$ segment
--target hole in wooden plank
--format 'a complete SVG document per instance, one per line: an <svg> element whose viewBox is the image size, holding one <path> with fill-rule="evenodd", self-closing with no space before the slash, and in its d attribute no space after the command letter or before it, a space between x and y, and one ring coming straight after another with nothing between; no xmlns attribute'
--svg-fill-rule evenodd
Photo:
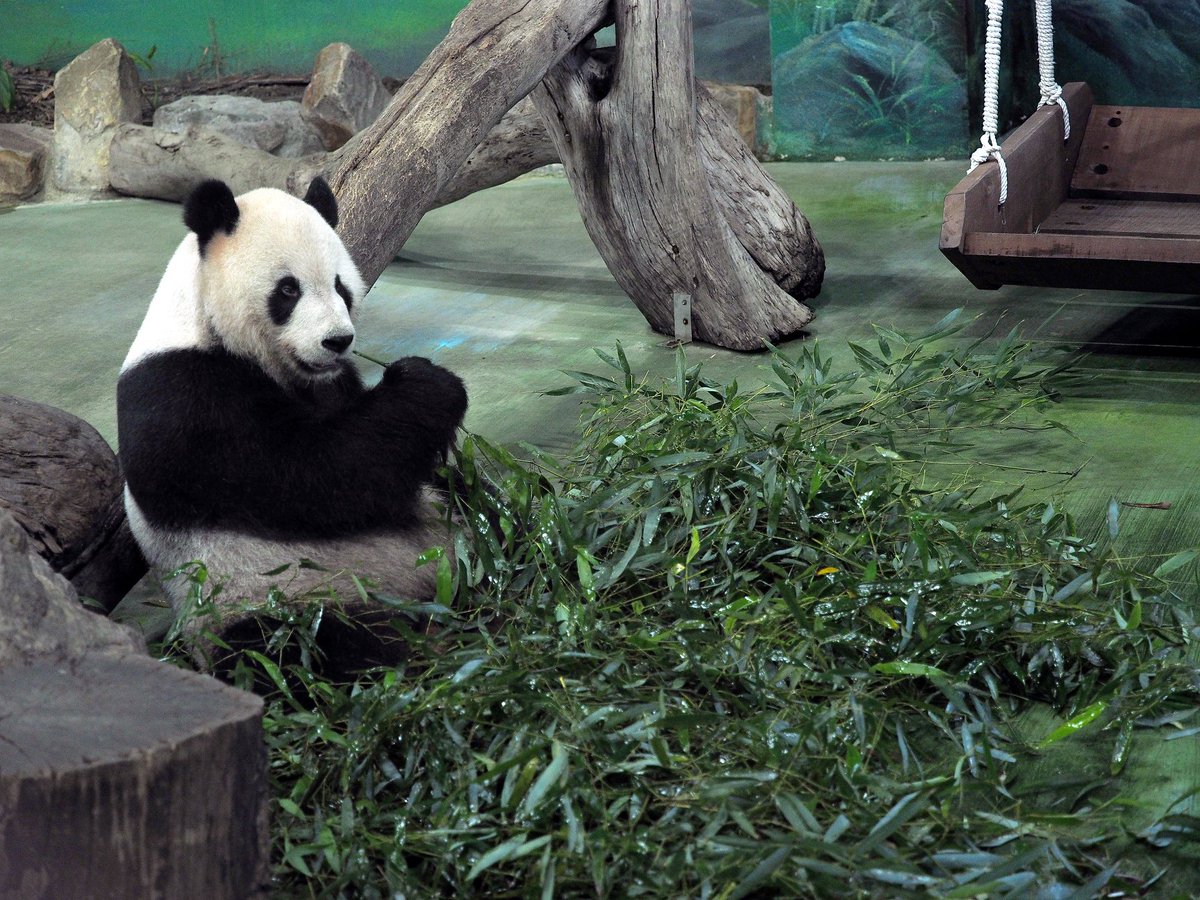
<svg viewBox="0 0 1200 900"><path fill-rule="evenodd" d="M1108 173L1108 166L1102 163L1094 166L1092 171L1096 174L1102 175Z"/></svg>
<svg viewBox="0 0 1200 900"><path fill-rule="evenodd" d="M1122 124L1122 119L1116 116L1109 119L1108 124L1111 127L1120 127Z"/></svg>

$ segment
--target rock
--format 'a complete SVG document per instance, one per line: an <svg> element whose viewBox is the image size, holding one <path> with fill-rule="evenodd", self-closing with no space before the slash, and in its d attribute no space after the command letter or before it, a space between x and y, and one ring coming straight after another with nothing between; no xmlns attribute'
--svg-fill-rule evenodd
<svg viewBox="0 0 1200 900"><path fill-rule="evenodd" d="M391 94L369 63L347 44L339 42L326 46L318 55L311 80L305 91L301 106L301 116L319 132L326 149L332 151L344 145L354 134L370 125L388 104Z"/></svg>
<svg viewBox="0 0 1200 900"><path fill-rule="evenodd" d="M317 131L300 117L300 103L293 101L265 102L255 98L226 95L200 95L184 97L156 109L153 120L154 127L165 131L182 134L194 126L223 134L243 145L284 157L295 158L324 151Z"/></svg>
<svg viewBox="0 0 1200 900"><path fill-rule="evenodd" d="M90 48L57 73L55 80L55 115L53 161L51 171L51 186L61 193L100 196L109 193L108 158L113 131L120 123L141 121L141 95L136 66L120 44L112 39L106 39Z"/></svg>
<svg viewBox="0 0 1200 900"><path fill-rule="evenodd" d="M123 485L116 456L100 435L86 422L62 410L12 396L0 395L0 510L7 510L24 530L34 551L73 583L75 589L111 610L147 569L125 520L122 498Z"/></svg>
<svg viewBox="0 0 1200 900"><path fill-rule="evenodd" d="M724 110L744 142L760 159L765 149L759 139L760 112L765 98L757 88L750 86L705 82L705 86Z"/></svg>
<svg viewBox="0 0 1200 900"><path fill-rule="evenodd" d="M694 0L693 33L697 77L719 82L745 84L771 84L771 55L769 15L765 5L760 6L745 0Z"/></svg>
<svg viewBox="0 0 1200 900"><path fill-rule="evenodd" d="M118 654L145 653L144 644L135 631L88 610L81 604L72 586L50 568L47 562L32 552L25 532L8 511L0 509L0 670L30 663L39 658L48 657L60 663L79 660L91 652Z"/></svg>
<svg viewBox="0 0 1200 900"><path fill-rule="evenodd" d="M0 124L0 205L6 205L30 198L42 189L44 179L46 159L53 142L53 130L24 124Z"/></svg>
<svg viewBox="0 0 1200 900"><path fill-rule="evenodd" d="M847 23L810 38L776 58L774 102L777 150L786 155L808 157L840 155L859 158L901 157L916 158L960 154L967 145L965 84L945 59L925 45L880 25L860 21Z"/></svg>

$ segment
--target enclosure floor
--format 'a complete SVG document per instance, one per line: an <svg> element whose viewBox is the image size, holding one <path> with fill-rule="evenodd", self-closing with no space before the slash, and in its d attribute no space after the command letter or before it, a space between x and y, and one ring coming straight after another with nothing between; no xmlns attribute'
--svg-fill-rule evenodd
<svg viewBox="0 0 1200 900"><path fill-rule="evenodd" d="M1001 483L1025 483L1079 515L1086 533L1100 526L1108 500L1172 504L1169 510L1123 509L1121 546L1131 554L1173 552L1200 544L1200 297L1015 288L978 293L937 252L942 198L964 173L962 163L778 164L768 168L810 218L827 255L828 273L809 335L848 367L846 340L870 340L873 323L919 332L959 306L975 317L970 334L1015 327L1031 341L1089 350L1083 366L1093 377L1063 397L1053 416L1071 428L1079 440L1060 437L1000 448L1005 463L1044 470L1040 476L997 467L991 476ZM381 359L423 354L463 374L472 399L466 426L496 443L528 441L556 450L572 443L579 415L573 399L541 396L541 391L568 383L561 371L601 367L591 349L621 342L634 365L651 373L673 371L672 352L615 285L583 229L568 186L560 177L532 176L473 196L428 215L368 297L359 324L359 349ZM166 262L184 232L177 205L122 199L88 204L28 206L0 214L0 390L55 405L81 416L115 443L114 387L118 369ZM1200 782L1200 739L1164 742L1152 732L1126 773L1129 794L1160 808ZM1107 764L1107 737L1095 744L1095 760L1080 749L1045 756L1031 777L1053 783ZM730 353L696 345L687 354L714 375L749 378L765 363L762 356Z"/></svg>

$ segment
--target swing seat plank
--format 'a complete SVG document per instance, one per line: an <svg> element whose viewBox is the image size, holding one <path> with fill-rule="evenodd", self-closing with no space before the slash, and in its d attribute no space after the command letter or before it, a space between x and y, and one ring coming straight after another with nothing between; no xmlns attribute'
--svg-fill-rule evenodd
<svg viewBox="0 0 1200 900"><path fill-rule="evenodd" d="M992 289L1005 285L1200 293L1200 171L1189 161L1200 146L1200 111L1095 105L1089 87L1075 82L1063 88L1073 124L1071 139L1062 141L1062 113L1057 105L1042 107L1002 144L1009 177L1009 196L1004 206L999 206L1000 181L998 164L986 163L965 177L946 198L940 248L977 288Z"/></svg>

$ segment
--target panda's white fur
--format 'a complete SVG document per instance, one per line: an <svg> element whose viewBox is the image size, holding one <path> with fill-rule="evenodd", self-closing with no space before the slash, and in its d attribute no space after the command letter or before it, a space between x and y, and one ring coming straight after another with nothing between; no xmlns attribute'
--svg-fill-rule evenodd
<svg viewBox="0 0 1200 900"><path fill-rule="evenodd" d="M130 526L150 565L161 578L197 559L224 585L222 597L232 602L261 600L273 583L292 593L307 590L333 579L329 573L294 566L285 576L264 574L305 558L333 572L347 570L372 578L383 592L425 599L434 593L433 566L416 566L418 554L448 541L430 486L434 468L452 444L467 404L459 378L421 358L393 362L378 387L366 390L348 356L354 335L353 316L365 291L361 276L335 231L337 205L323 182L315 182L304 201L274 189L254 190L235 199L219 181L198 187L184 211L191 229L171 259L123 365L118 392L120 452L128 482L125 497ZM163 584L177 611L187 594L182 578Z"/></svg>

